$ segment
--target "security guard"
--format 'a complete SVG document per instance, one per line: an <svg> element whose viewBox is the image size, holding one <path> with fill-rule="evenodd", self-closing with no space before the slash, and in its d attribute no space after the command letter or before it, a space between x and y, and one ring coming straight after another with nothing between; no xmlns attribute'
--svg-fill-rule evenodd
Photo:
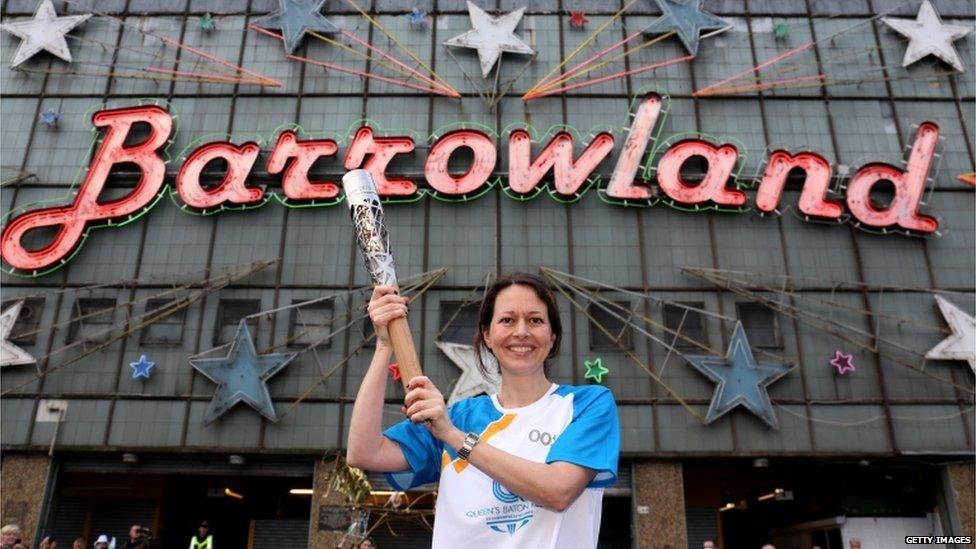
<svg viewBox="0 0 976 549"><path fill-rule="evenodd" d="M214 549L213 536L209 534L209 524L206 520L200 523L198 530L198 535L193 536L190 542L189 549Z"/></svg>

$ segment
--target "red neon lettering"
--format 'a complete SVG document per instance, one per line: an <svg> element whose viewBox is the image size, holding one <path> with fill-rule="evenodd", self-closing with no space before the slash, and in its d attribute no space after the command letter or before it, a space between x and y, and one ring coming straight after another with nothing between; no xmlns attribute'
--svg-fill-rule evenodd
<svg viewBox="0 0 976 549"><path fill-rule="evenodd" d="M656 94L650 94L644 98L633 117L630 129L606 190L607 195L612 198L626 200L646 200L651 198L650 188L634 185L637 172L640 166L640 161L643 156L662 107L661 97Z"/></svg>
<svg viewBox="0 0 976 549"><path fill-rule="evenodd" d="M597 167L612 151L614 144L613 136L608 133L599 133L575 162L573 158L573 137L567 132L558 132L530 165L531 141L529 134L523 130L514 130L509 137L509 187L516 193L527 193L533 190L551 169L554 173L554 185L557 193L566 196L574 195Z"/></svg>
<svg viewBox="0 0 976 549"><path fill-rule="evenodd" d="M699 140L687 140L679 143L670 148L660 159L657 169L657 180L663 192L676 201L686 204L699 204L711 201L719 205L740 206L746 203L746 195L743 191L725 188L738 158L738 152L735 146L727 144L716 147L709 143ZM680 176L680 167L693 156L703 156L707 162L707 171L702 181L696 185L687 184Z"/></svg>
<svg viewBox="0 0 976 549"><path fill-rule="evenodd" d="M44 269L64 260L76 247L85 231L93 222L113 220L129 216L146 207L160 192L164 184L165 164L157 151L166 143L172 129L172 118L163 108L156 106L140 106L127 108L99 111L92 116L95 127L106 128L104 138L93 158L86 175L72 204L68 206L42 209L26 213L12 220L3 231L0 246L3 258L12 267L27 271ZM133 190L121 198L101 204L98 199L113 166L120 163L133 163L138 166L141 174L139 182ZM39 249L28 251L21 242L27 231L45 227L58 227L57 233L50 243ZM150 127L149 136L141 143L130 146L123 145L134 123L147 123Z"/></svg>
<svg viewBox="0 0 976 549"><path fill-rule="evenodd" d="M481 132L469 130L458 130L444 135L431 148L425 164L424 172L427 182L433 189L449 195L460 196L477 190L488 180L496 164L497 154L493 140ZM467 171L458 177L449 172L448 165L450 157L458 148L470 148L474 158Z"/></svg>
<svg viewBox="0 0 976 549"><path fill-rule="evenodd" d="M337 197L339 188L335 181L309 181L308 173L314 163L321 157L334 155L338 148L336 142L328 139L299 141L294 131L288 130L281 133L267 163L268 174L277 174L284 170L282 185L285 197L296 200L310 200ZM291 157L295 159L285 168L286 163Z"/></svg>
<svg viewBox="0 0 976 549"><path fill-rule="evenodd" d="M777 150L771 154L757 193L756 206L760 211L768 213L776 211L790 171L800 167L805 173L805 179L798 205L799 211L806 215L821 218L838 218L844 213L840 202L826 198L832 171L830 163L819 154L808 152L791 155L788 151Z"/></svg>
<svg viewBox="0 0 976 549"><path fill-rule="evenodd" d="M356 131L345 157L344 166L347 170L361 168L371 172L379 196L410 196L417 192L416 184L409 179L388 179L385 172L392 159L398 154L411 153L414 149L414 142L412 138L407 136L385 137L374 137L373 131L369 126L365 126ZM369 159L365 160L368 155Z"/></svg>
<svg viewBox="0 0 976 549"><path fill-rule="evenodd" d="M903 170L887 164L877 163L868 164L859 169L851 179L847 189L847 205L854 217L866 225L876 228L887 228L896 226L908 230L924 233L931 233L937 230L938 222L935 218L918 214L918 208L923 194L939 136L939 127L935 124L928 121L919 126L907 165L907 170ZM870 198L872 187L882 180L891 181L895 188L895 194L890 204L884 209L875 208Z"/></svg>
<svg viewBox="0 0 976 549"><path fill-rule="evenodd" d="M214 208L226 203L235 204L249 204L259 201L264 195L263 189L247 185L246 180L260 152L260 148L256 143L250 142L237 146L228 142L212 142L199 147L187 158L177 174L176 185L178 193L184 203L194 208L203 209ZM212 189L204 189L200 182L200 176L207 163L223 158L227 164L226 172L220 183Z"/></svg>

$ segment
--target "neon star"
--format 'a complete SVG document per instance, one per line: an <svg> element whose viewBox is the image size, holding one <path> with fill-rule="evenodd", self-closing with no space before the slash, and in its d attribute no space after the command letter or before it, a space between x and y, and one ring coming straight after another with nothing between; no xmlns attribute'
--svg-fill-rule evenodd
<svg viewBox="0 0 976 549"><path fill-rule="evenodd" d="M156 364L148 359L146 355L142 354L138 361L130 363L129 366L133 369L132 378L135 379L141 378L150 379L151 375L151 371L155 368Z"/></svg>
<svg viewBox="0 0 976 549"><path fill-rule="evenodd" d="M603 366L602 362L602 358L598 357L592 361L585 361L586 372L584 376L585 379L591 379L598 383L602 383L602 377L609 373L609 369Z"/></svg>
<svg viewBox="0 0 976 549"><path fill-rule="evenodd" d="M397 363L393 363L388 366L388 369L394 381L398 381L401 380L401 374Z"/></svg>
<svg viewBox="0 0 976 549"><path fill-rule="evenodd" d="M571 11L569 18L570 26L574 28L583 28L589 21L584 11Z"/></svg>
<svg viewBox="0 0 976 549"><path fill-rule="evenodd" d="M835 355L829 362L830 365L834 367L839 375L843 375L849 372L855 371L855 367L853 363L853 355L849 354L845 354L839 350L835 350Z"/></svg>

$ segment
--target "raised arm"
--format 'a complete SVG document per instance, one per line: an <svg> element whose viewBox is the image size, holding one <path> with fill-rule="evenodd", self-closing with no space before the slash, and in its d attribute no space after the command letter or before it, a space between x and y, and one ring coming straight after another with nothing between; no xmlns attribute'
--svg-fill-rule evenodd
<svg viewBox="0 0 976 549"><path fill-rule="evenodd" d="M399 445L382 435L382 417L390 360L393 354L386 325L393 319L407 316L407 299L396 294L393 288L386 286L377 286L374 290L368 308L377 338L374 355L362 382L354 404L347 442L346 460L349 465L374 472L394 472L408 469L408 464Z"/></svg>

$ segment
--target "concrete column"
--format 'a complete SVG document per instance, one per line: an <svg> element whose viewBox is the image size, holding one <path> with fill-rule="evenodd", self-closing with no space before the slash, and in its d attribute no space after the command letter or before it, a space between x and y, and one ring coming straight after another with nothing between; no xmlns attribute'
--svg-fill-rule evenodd
<svg viewBox="0 0 976 549"><path fill-rule="evenodd" d="M331 529L333 524L338 524L343 521L338 517L339 507L346 504L345 497L335 489L330 489L331 474L335 467L334 459L316 461L313 476L313 494L311 503L310 528L308 546L318 548L334 548L338 546L346 532L345 525L341 529ZM344 524L349 524L352 515L348 513Z"/></svg>
<svg viewBox="0 0 976 549"><path fill-rule="evenodd" d="M634 463L634 488L635 522L636 548L685 549L687 545L683 477L681 462L650 461ZM648 509L646 514L640 513L645 505Z"/></svg>
<svg viewBox="0 0 976 549"><path fill-rule="evenodd" d="M944 533L955 536L964 535L973 536L976 531L976 492L974 485L976 481L976 463L970 462L948 464L945 468L943 478L947 494L946 501L952 525L960 530ZM973 547L973 544L959 544L954 547Z"/></svg>
<svg viewBox="0 0 976 549"><path fill-rule="evenodd" d="M5 454L0 467L0 483L2 487L0 494L0 521L4 525L14 523L20 525L24 541L33 544L40 542L34 539L42 507L51 464L49 457L43 454Z"/></svg>

